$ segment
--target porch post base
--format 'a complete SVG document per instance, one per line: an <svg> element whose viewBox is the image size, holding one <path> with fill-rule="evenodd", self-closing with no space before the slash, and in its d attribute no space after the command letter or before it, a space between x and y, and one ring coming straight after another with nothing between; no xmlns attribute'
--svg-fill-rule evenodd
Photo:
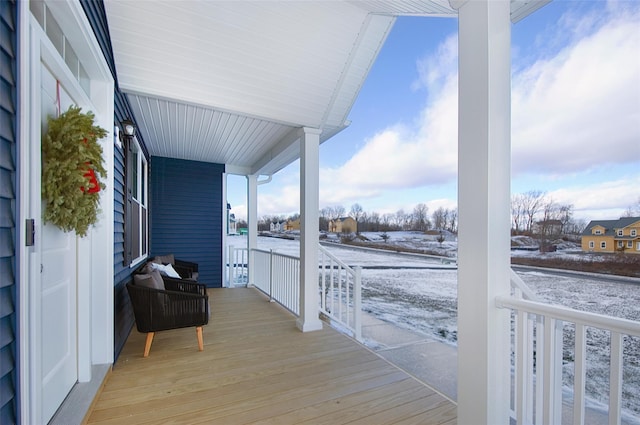
<svg viewBox="0 0 640 425"><path fill-rule="evenodd" d="M308 332L322 330L323 328L323 323L319 319L313 320L306 320L306 321L300 318L296 322L296 327L303 332Z"/></svg>

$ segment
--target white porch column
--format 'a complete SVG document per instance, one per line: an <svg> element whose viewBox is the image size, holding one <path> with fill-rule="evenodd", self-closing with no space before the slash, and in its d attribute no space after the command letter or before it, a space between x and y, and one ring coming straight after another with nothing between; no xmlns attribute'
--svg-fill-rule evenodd
<svg viewBox="0 0 640 425"><path fill-rule="evenodd" d="M510 374L510 344L509 311L495 308L495 296L509 294L510 288L510 28L510 2L506 0L451 1L459 7L459 139L458 150L459 164L458 177L459 181L458 310L458 423L509 424Z"/></svg>
<svg viewBox="0 0 640 425"><path fill-rule="evenodd" d="M319 274L318 270L319 218L319 141L320 129L304 128L301 138L300 179L301 230L300 249L301 274L300 279L300 315L297 322L298 328L304 332L322 329L322 323L319 318L319 307L318 284Z"/></svg>
<svg viewBox="0 0 640 425"><path fill-rule="evenodd" d="M254 253L250 250L257 248L257 235L258 231L257 229L258 225L257 214L257 183L258 175L247 175L248 189L248 209L247 213L248 225L248 242L247 244L249 252L248 259L249 257L248 274L248 285L255 285L254 274Z"/></svg>
<svg viewBox="0 0 640 425"><path fill-rule="evenodd" d="M229 211L227 208L228 203L227 199L228 179L228 175L225 171L222 175L222 205L223 203L221 222L222 220L222 262L223 266L221 269L221 277L222 287L231 287L231 282L229 278L230 274L229 273L230 268L225 267L225 264L230 264L229 251L227 243L228 239L227 240L229 229L228 227L229 223Z"/></svg>

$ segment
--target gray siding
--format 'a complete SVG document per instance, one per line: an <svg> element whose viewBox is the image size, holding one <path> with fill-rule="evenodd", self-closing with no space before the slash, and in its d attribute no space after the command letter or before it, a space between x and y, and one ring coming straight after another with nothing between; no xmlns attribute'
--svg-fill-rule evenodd
<svg viewBox="0 0 640 425"><path fill-rule="evenodd" d="M17 424L17 314L16 263L16 127L16 17L17 9L15 0L1 0L0 5L0 424Z"/></svg>

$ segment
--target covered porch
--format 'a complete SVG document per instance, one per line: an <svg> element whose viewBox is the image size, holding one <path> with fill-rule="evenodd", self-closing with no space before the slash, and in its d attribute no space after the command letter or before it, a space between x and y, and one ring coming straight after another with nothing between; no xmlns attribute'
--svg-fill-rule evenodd
<svg viewBox="0 0 640 425"><path fill-rule="evenodd" d="M227 397L241 396L235 415L257 414L244 422L276 417L289 411L269 411L274 407L295 408L289 398L310 395L299 405L305 415L315 405L332 406L344 372L340 367L341 343L311 341L326 338L328 330L319 317L321 311L318 278L319 146L349 125L349 111L396 18L403 15L457 17L459 25L459 123L458 127L459 201L459 295L458 394L460 423L508 423L510 414L510 311L496 307L496 296L509 294L510 104L510 26L548 1L453 1L403 2L266 2L190 2L187 9L173 3L105 2L120 89L126 95L151 161L150 254L160 254L158 221L154 215L180 203L157 204L158 195L182 193L198 185L190 184L154 192L183 174L187 166L172 174L159 172L158 161L188 161L222 165L224 173L247 176L249 282L258 286L255 278L269 275L257 271L257 187L293 161L300 159L300 205L301 233L299 267L294 274L293 304L289 309L298 315L254 335L256 324L267 321L250 316L242 329L243 320L229 324L217 314L231 309L252 313L248 307L229 300L217 308L217 291L212 294L212 321L204 342L221 348L219 354L205 344L205 353L215 356L194 369L194 382L186 384L189 390L202 388L192 400L185 395L185 422L215 420L207 414L224 414ZM126 415L126 405L136 412L151 399L150 416L172 403L185 375L176 374L154 387L153 382L138 391L127 392L138 376L120 384L127 395L119 399L125 411L105 413L105 417ZM306 352L315 357L326 348L327 375L317 377L332 388L318 391L312 373L323 368L310 362L303 368L280 360ZM223 383L225 370L216 371L222 356L234 362L243 357L245 349L261 358L239 362L239 378L230 378L235 389ZM125 368L134 333L124 350L90 420L94 419L112 390L120 367ZM366 389L361 409L364 423L372 411L372 400L395 400L398 391L381 389L382 394L370 400ZM368 363L372 354L364 350L356 356L366 376L379 373L385 363ZM409 408L408 418L428 413L420 400L397 400L398 408ZM166 232L182 236L185 219L173 216ZM279 399L275 382L287 377L294 380ZM268 336L282 325L291 340ZM238 343L221 343L229 333L243 338ZM278 369L276 381L269 381L271 361ZM241 384L247 376L261 377L255 383ZM224 223L225 211L212 212ZM314 354L305 343L322 347ZM171 374L176 362L169 360L167 372ZM210 228L193 223L189 230ZM224 189L218 202L226 204ZM270 354L268 346L281 352ZM201 379L210 370L211 379Z"/></svg>
<svg viewBox="0 0 640 425"><path fill-rule="evenodd" d="M149 358L142 358L145 336L133 330L102 391L85 421L89 424L132 423L223 423L227 424L254 423L294 424L303 423L338 423L455 424L457 420L457 406L445 397L358 343L325 325L320 332L299 333L292 314L270 300L255 288L223 289L209 289L213 325L204 326L205 350L198 352L194 329L182 329L158 333Z"/></svg>

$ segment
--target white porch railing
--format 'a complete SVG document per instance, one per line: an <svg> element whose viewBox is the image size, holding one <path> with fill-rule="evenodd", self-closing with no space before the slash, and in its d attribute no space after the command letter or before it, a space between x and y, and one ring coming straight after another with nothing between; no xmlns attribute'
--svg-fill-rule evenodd
<svg viewBox="0 0 640 425"><path fill-rule="evenodd" d="M332 321L348 331L357 341L362 341L362 307L361 284L361 267L352 268L341 261L320 244L319 248L320 276L320 311Z"/></svg>
<svg viewBox="0 0 640 425"><path fill-rule="evenodd" d="M320 312L335 324L358 340L362 341L361 282L361 271L360 267L352 268L341 261L323 247L319 245L319 278ZM296 315L299 315L300 295L300 261L298 257L265 250L253 249L253 259L252 282L256 287Z"/></svg>
<svg viewBox="0 0 640 425"><path fill-rule="evenodd" d="M299 257L278 253L271 250L269 251L257 249L252 249L253 259L252 281L255 286L269 296L271 300L277 302L289 310L297 316L299 315L300 299L300 261Z"/></svg>
<svg viewBox="0 0 640 425"><path fill-rule="evenodd" d="M248 248L240 248L232 246L229 246L228 253L228 266L227 270L228 274L228 283L230 287L237 285L246 285L248 282L248 260L249 262L248 253L249 253Z"/></svg>
<svg viewBox="0 0 640 425"><path fill-rule="evenodd" d="M507 308L513 310L514 324L513 344L515 357L515 386L512 395L512 417L520 424L562 424L563 354L564 349L572 352L574 366L573 393L573 424L584 424L587 377L586 347L593 341L586 329L598 330L610 335L609 383L609 424L621 424L623 366L623 345L625 338L640 337L640 324L633 321L580 311L535 301L535 296L518 276L512 273L512 284L515 294L510 297L496 297L496 303L499 308ZM575 340L573 347L563 341L565 332Z"/></svg>

